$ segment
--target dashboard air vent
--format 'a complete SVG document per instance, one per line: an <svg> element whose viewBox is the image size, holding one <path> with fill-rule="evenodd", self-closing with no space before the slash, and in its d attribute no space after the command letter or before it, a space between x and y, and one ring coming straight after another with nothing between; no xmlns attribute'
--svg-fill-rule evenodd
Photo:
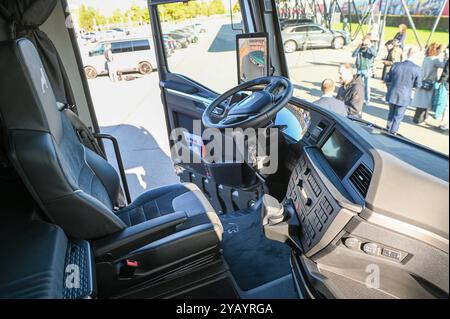
<svg viewBox="0 0 450 319"><path fill-rule="evenodd" d="M358 167L352 175L351 174L350 180L354 186L363 197L366 197L372 177L372 172L364 165L362 164L358 166Z"/></svg>

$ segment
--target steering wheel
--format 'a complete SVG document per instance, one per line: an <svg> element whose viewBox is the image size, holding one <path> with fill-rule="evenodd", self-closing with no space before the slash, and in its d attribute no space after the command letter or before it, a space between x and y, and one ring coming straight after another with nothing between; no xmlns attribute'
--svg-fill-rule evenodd
<svg viewBox="0 0 450 319"><path fill-rule="evenodd" d="M204 112L202 118L203 125L208 128L224 129L229 128L240 128L244 129L252 127L257 128L269 122L282 109L287 105L293 94L293 85L287 78L276 76L258 78L247 82L233 88L221 95L208 106ZM264 88L255 92L241 101L231 104L232 97L239 92L248 90L256 86L264 86Z"/></svg>

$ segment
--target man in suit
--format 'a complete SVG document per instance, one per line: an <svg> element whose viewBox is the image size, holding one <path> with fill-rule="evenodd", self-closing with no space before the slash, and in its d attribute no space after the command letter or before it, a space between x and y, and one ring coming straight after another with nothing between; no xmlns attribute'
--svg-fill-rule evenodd
<svg viewBox="0 0 450 319"><path fill-rule="evenodd" d="M344 102L337 99L333 96L335 91L335 82L330 79L326 79L321 83L322 97L313 103L317 105L343 116L348 116L347 107Z"/></svg>
<svg viewBox="0 0 450 319"><path fill-rule="evenodd" d="M392 68L386 77L386 81L389 85L389 88L386 99L389 104L389 112L387 122L387 129L391 132L395 134L397 133L403 120L407 108L410 104L412 100L413 88L420 88L422 85L422 70L416 63L418 52L417 48L409 48L407 55L407 59L403 62L394 64Z"/></svg>

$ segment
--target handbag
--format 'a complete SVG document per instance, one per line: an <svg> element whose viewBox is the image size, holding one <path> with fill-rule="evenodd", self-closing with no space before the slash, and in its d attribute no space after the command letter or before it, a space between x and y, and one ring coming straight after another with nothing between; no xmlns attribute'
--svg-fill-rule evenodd
<svg viewBox="0 0 450 319"><path fill-rule="evenodd" d="M422 83L422 84L421 88L427 91L430 91L434 89L434 83L436 82L428 80L424 80Z"/></svg>

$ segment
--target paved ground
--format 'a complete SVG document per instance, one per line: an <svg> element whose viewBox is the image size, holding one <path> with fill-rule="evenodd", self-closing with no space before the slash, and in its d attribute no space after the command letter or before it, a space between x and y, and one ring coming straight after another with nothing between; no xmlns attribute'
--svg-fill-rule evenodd
<svg viewBox="0 0 450 319"><path fill-rule="evenodd" d="M118 137L126 166L128 181L134 198L145 190L154 187L177 182L171 163L163 108L160 100L159 79L157 73L144 77L133 75L128 76L126 81L111 83L108 78L102 77L89 81L94 102L101 130ZM217 22L208 24L208 33L201 35L200 42L177 52L168 60L172 70L191 75L198 81L206 84L220 92L236 84L237 80L237 72L235 68L236 58L234 50L234 32L224 20L222 24ZM337 78L337 69L339 64L352 61L350 48L338 51L329 49L299 52L288 55L291 78L296 85L296 95L307 100L314 100L320 95L319 84L326 77ZM413 140L444 153L449 154L448 133L443 133L432 126L420 127L411 123L413 111L409 110L400 132ZM373 80L373 103L364 110L364 118L379 125L384 125L387 114L387 108L383 101L386 89L380 80ZM112 151L108 147L108 154L113 158ZM377 70L378 77L382 70Z"/></svg>

